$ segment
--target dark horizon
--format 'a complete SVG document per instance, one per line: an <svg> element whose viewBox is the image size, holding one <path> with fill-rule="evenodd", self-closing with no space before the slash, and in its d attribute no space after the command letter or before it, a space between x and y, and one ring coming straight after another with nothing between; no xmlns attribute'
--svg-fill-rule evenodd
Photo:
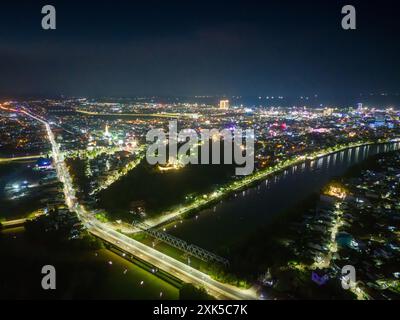
<svg viewBox="0 0 400 320"><path fill-rule="evenodd" d="M400 62L397 56L400 48L398 37L400 29L397 6L395 1L314 1L239 1L210 3L204 2L190 3L179 1L150 1L138 4L121 1L72 2L68 1L35 2L19 0L2 2L0 14L1 37L0 52L0 68L2 75L0 82L0 95L7 98L77 96L93 97L176 96L261 96L278 95L294 97L317 95L329 99L336 98L357 99L361 95L388 93L397 97L400 91ZM41 29L41 7L46 4L55 5L57 12L57 30L45 31ZM357 12L357 30L341 30L341 7L347 4L355 5Z"/></svg>
<svg viewBox="0 0 400 320"><path fill-rule="evenodd" d="M380 94L368 95L343 97L308 97L309 99L298 97L285 97L281 99L276 98L272 99L265 96L260 97L252 96L212 96L203 97L195 96L169 96L163 95L141 96L59 96L55 95L49 96L43 96L39 95L33 96L29 95L23 96L14 96L0 97L0 101L15 101L26 102L38 100L53 100L58 101L78 99L87 99L91 101L101 102L140 103L140 102L161 104L184 103L194 103L218 106L220 99L229 99L232 106L241 106L253 108L262 107L266 108L273 107L280 107L284 108L291 107L300 107L305 106L313 108L327 107L344 108L352 107L356 109L361 102L365 107L376 108L393 108L400 111L400 94L383 96Z"/></svg>

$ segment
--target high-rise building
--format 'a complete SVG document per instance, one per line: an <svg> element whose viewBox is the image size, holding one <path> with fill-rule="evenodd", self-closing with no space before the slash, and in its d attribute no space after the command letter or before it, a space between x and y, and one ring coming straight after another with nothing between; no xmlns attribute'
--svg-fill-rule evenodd
<svg viewBox="0 0 400 320"><path fill-rule="evenodd" d="M219 104L220 109L225 109L223 110L229 109L229 100L221 100Z"/></svg>

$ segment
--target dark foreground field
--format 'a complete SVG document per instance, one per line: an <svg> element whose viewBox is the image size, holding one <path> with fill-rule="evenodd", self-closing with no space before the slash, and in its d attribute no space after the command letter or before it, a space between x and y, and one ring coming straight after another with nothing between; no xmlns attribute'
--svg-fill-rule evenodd
<svg viewBox="0 0 400 320"><path fill-rule="evenodd" d="M29 238L23 228L0 232L0 254L1 260L0 299L134 299L178 299L180 290L106 249L92 250L77 248L68 245L60 246L49 246L44 243L40 243ZM42 275L41 268L45 265L53 265L56 269L56 290L44 291L41 286Z"/></svg>

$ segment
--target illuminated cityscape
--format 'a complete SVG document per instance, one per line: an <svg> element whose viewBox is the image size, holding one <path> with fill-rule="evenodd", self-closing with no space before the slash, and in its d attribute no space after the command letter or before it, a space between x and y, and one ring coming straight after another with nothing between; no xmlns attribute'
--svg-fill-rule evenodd
<svg viewBox="0 0 400 320"><path fill-rule="evenodd" d="M241 2L221 16L222 8L206 17L183 7L183 12L193 14L202 22L183 21L186 31L169 26L161 32L149 27L135 32L121 31L117 22L100 42L96 37L100 23L79 35L69 21L70 32L62 23L64 16L60 6L56 30L31 31L32 43L19 42L19 30L7 38L4 52L4 84L0 91L0 251L3 273L11 275L0 280L1 299L242 300L398 300L400 296L400 119L399 73L387 71L400 68L398 62L389 62L391 40L383 41L372 63L368 51L357 62L368 61L372 71L365 77L365 65L349 70L349 79L339 84L342 71L330 74L330 81L321 70L340 67L345 55L329 62L318 59L307 42L298 50L299 62L289 53L270 52L253 37L269 30L258 10ZM44 286L44 268L57 270L57 290ZM279 47L278 35L291 40L293 31L274 32L271 48ZM140 8L147 18L157 20L146 7L118 3L117 8ZM47 40L50 68L44 68L39 57ZM346 30L340 30L322 44L342 42ZM5 57L8 52L21 52L31 47L32 62L16 54ZM363 30L353 34L356 43L363 40ZM320 24L330 31L331 15ZM358 14L371 15L370 7L361 7ZM73 43L77 45L69 55L63 49ZM98 9L99 18L114 9ZM159 50L172 57L157 60ZM238 174L250 162L252 170ZM64 58L69 61L71 70L62 66ZM314 59L317 71L306 65ZM181 17L174 6L169 13ZM42 67L44 72L40 78L35 72ZM124 56L134 52L133 62ZM42 39L47 32L53 32L52 37ZM299 27L302 40L307 32ZM20 4L25 13L32 8ZM166 19L154 23L161 27ZM155 156L166 161L153 162ZM279 61L283 70L274 68Z"/></svg>

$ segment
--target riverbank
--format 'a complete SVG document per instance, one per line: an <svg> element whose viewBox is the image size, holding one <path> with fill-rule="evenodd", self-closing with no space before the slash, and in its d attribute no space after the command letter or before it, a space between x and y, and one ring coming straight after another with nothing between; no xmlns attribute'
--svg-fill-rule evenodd
<svg viewBox="0 0 400 320"><path fill-rule="evenodd" d="M146 224L152 227L159 227L174 220L182 218L186 216L191 215L228 197L233 193L242 191L251 187L259 183L260 181L279 173L289 168L306 162L307 161L314 161L320 158L350 149L369 145L390 143L393 139L385 140L360 142L344 145L340 145L311 153L307 155L295 157L269 168L257 172L250 176L246 177L239 181L235 181L219 188L213 192L208 194L204 194L195 198L192 203L173 212L167 213L155 218L150 218L145 220Z"/></svg>
<svg viewBox="0 0 400 320"><path fill-rule="evenodd" d="M289 225L310 208L318 197L320 190L334 178L345 174L350 167L377 153L382 153L400 149L400 143L390 144L357 148L330 155L308 164L301 164L272 177L253 188L235 194L227 200L216 204L213 208L205 209L193 218L164 225L162 229L172 235L218 254L230 260L238 278L251 274L250 280L256 280L257 275L266 271L266 266L291 258L287 248L284 244L292 245L284 235ZM157 244L158 249L162 250L163 246Z"/></svg>

